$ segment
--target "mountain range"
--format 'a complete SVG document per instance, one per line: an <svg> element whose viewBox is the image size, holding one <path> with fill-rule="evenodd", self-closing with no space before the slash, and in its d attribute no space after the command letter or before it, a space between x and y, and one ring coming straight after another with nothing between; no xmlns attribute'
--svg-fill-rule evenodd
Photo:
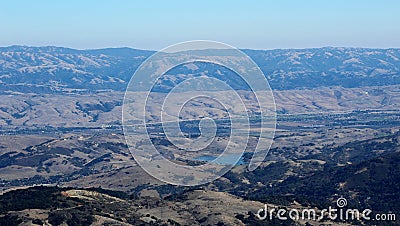
<svg viewBox="0 0 400 226"><path fill-rule="evenodd" d="M124 91L130 79L140 64L155 52L146 50L140 50L128 48L113 48L90 50L80 50L58 47L41 47L11 46L0 48L0 93L18 92L51 93L59 91L78 91L109 90ZM272 88L276 90L303 89L331 86L341 86L347 88L367 86L379 86L400 84L400 49L380 49L324 47L326 48L298 49L257 50L242 50L254 60L265 74ZM184 68L186 74L191 74L195 75L201 71L212 73L215 68L211 65ZM167 79L165 83L170 84L174 78ZM169 73L180 73L179 69ZM235 89L242 89L239 84Z"/></svg>

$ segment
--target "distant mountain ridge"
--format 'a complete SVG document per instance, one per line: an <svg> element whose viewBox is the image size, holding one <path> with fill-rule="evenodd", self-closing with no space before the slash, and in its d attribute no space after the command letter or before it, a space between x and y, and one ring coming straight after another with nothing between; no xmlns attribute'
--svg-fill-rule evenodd
<svg viewBox="0 0 400 226"><path fill-rule="evenodd" d="M77 89L86 90L102 90L107 89L123 91L137 67L155 51L142 50L127 48L113 48L89 50L79 50L53 46L43 47L11 46L9 47L0 47L0 92L6 92L10 91L44 93ZM400 84L400 49L379 49L327 47L323 48L303 49L253 50L242 50L247 54L257 63L268 79L273 89L299 89L326 86L360 87L365 86L375 86ZM196 75L197 71L193 70L185 73ZM165 81L169 84L172 81ZM202 70L207 69L202 66ZM214 71L211 67L209 71Z"/></svg>

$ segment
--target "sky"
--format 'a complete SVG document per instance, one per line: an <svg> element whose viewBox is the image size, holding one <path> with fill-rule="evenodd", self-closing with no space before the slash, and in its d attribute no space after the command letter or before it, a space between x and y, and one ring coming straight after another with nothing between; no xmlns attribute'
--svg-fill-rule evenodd
<svg viewBox="0 0 400 226"><path fill-rule="evenodd" d="M239 48L256 49L304 48L329 46L383 48L400 47L400 1L396 0L269 0L262 1L248 0L239 1L197 0L190 1L166 0L148 0L144 1L126 0L67 0L63 1L45 0L16 0L0 1L0 46L20 45L37 46L60 46L81 49L89 49L111 47L129 47L143 49L158 50L175 43L192 40L212 40L226 43Z"/></svg>

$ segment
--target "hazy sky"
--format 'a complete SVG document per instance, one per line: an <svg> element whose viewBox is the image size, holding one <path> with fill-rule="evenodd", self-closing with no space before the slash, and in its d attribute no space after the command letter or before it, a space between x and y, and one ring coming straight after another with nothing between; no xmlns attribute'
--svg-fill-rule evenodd
<svg viewBox="0 0 400 226"><path fill-rule="evenodd" d="M263 49L319 47L325 46L368 47L400 47L400 0L314 0L226 1L210 0L188 1L116 0L67 0L63 1L53 0L10 0L0 2L0 46L17 45L31 45L35 46L50 45L70 47L79 49L126 46L135 48L156 50L178 42L197 39L203 39L219 41L241 48Z"/></svg>

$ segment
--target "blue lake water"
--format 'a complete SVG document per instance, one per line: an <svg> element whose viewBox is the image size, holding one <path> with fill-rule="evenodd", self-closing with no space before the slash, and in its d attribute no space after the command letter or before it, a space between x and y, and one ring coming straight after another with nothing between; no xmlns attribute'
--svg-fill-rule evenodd
<svg viewBox="0 0 400 226"><path fill-rule="evenodd" d="M223 165L230 165L235 162L236 159L240 157L240 158L236 165L241 165L245 164L242 154L230 154L232 155L223 156L219 159L215 161L215 163ZM204 155L202 156L201 156L194 158L194 160L201 161L210 162L216 159L217 159L218 156Z"/></svg>

